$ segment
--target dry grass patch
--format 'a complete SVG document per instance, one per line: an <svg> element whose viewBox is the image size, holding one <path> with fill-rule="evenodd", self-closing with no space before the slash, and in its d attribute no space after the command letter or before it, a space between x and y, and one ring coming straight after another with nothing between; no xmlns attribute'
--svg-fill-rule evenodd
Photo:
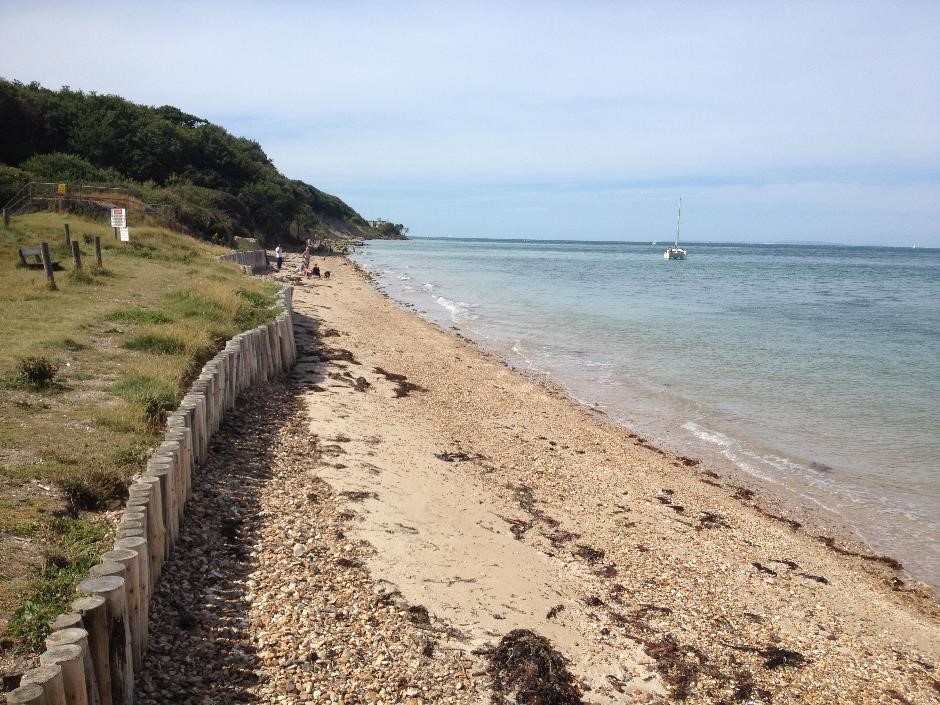
<svg viewBox="0 0 940 705"><path fill-rule="evenodd" d="M274 286L244 276L239 268L215 261L225 250L161 228L132 228L130 244L115 241L107 223L48 213L16 217L9 229L0 228L0 412L0 543L27 544L40 563L10 554L0 574L0 651L37 645L48 615L56 609L99 552L99 536L82 522L96 523L94 512L119 504L130 476L143 469L150 451L158 442L167 411L173 409L202 366L236 333L273 320ZM48 289L43 271L20 267L17 248L37 245L44 240L64 269L56 273L57 291ZM64 240L63 223L70 223L72 238L82 244L84 270L76 273ZM96 235L102 238L103 268L95 268L91 243Z"/></svg>

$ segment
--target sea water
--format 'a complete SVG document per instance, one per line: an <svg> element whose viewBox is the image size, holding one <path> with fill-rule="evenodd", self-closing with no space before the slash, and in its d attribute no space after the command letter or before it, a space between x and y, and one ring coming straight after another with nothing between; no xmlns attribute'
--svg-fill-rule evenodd
<svg viewBox="0 0 940 705"><path fill-rule="evenodd" d="M687 261L663 260L663 247L634 243L445 239L369 242L352 257L377 277L378 284L392 297L445 328L454 328L514 365L550 376L579 401L605 411L612 419L670 449L751 478L804 514L854 535L877 551L898 558L915 577L940 586L940 250L796 245L690 244Z"/></svg>

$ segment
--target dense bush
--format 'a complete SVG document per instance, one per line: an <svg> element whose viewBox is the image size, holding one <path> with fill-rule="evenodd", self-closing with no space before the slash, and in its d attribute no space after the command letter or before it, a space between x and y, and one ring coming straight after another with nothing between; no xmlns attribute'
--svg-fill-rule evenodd
<svg viewBox="0 0 940 705"><path fill-rule="evenodd" d="M22 386L34 389L43 389L52 385L58 372L58 365L43 356L23 358L17 365L17 382Z"/></svg>
<svg viewBox="0 0 940 705"><path fill-rule="evenodd" d="M0 165L0 207L14 197L26 184L33 180L32 176L23 170L8 166Z"/></svg>
<svg viewBox="0 0 940 705"><path fill-rule="evenodd" d="M99 169L86 160L73 154L56 152L35 155L19 164L22 170L39 179L51 181L108 183L121 180L122 176L112 169Z"/></svg>
<svg viewBox="0 0 940 705"><path fill-rule="evenodd" d="M0 80L0 195L0 206L25 182L23 178L59 181L97 181L123 185L142 200L167 204L175 223L206 238L226 239L236 233L252 233L268 243L303 239L324 223L362 237L371 234L364 220L344 202L301 181L291 180L279 173L257 142L233 136L222 128L171 106L155 108L134 104L116 96L89 94L65 88L54 92L35 83L25 84Z"/></svg>

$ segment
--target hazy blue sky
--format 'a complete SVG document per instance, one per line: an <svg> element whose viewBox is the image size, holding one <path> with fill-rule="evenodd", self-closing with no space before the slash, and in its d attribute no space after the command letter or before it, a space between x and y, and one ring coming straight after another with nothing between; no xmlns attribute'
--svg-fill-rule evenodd
<svg viewBox="0 0 940 705"><path fill-rule="evenodd" d="M149 105L173 104L259 142L282 172L341 196L362 214L406 223L416 235L662 240L673 236L676 200L683 197L683 239L768 241L785 239L940 246L940 2L491 2L190 2L184 3L0 2L0 77L119 95Z"/></svg>

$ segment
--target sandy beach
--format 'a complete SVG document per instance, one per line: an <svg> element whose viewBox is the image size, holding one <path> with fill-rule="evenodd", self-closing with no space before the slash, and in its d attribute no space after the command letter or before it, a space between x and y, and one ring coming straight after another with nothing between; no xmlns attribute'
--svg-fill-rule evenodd
<svg viewBox="0 0 940 705"><path fill-rule="evenodd" d="M331 457L318 474L338 491L359 492L352 531L376 548L368 564L372 573L465 634L471 651L521 626L548 637L569 661L590 702L618 702L660 694L687 695L690 702L742 701L805 702L931 702L940 697L936 667L940 642L936 601L884 562L848 555L852 548L835 540L833 546L760 507L760 499L725 483L705 466L658 449L569 400L562 392L518 373L450 332L442 331L394 305L372 289L366 276L346 261L333 258L323 268L333 268L330 280L305 279L297 286L296 308L333 359L300 361L318 382L305 396L311 429Z"/></svg>
<svg viewBox="0 0 940 705"><path fill-rule="evenodd" d="M260 391L222 433L193 505L188 534L164 581L190 590L163 592L154 603L154 639L141 702L200 702L204 692L224 693L230 701L356 703L485 703L494 695L494 684L486 653L517 628L540 634L566 659L584 703L931 703L940 699L940 622L935 597L881 558L797 524L782 512L691 458L675 457L570 400L561 390L511 369L452 332L438 329L378 294L363 271L338 256L320 262L330 279L298 279L291 255L276 279L293 282L300 360L290 379Z"/></svg>

